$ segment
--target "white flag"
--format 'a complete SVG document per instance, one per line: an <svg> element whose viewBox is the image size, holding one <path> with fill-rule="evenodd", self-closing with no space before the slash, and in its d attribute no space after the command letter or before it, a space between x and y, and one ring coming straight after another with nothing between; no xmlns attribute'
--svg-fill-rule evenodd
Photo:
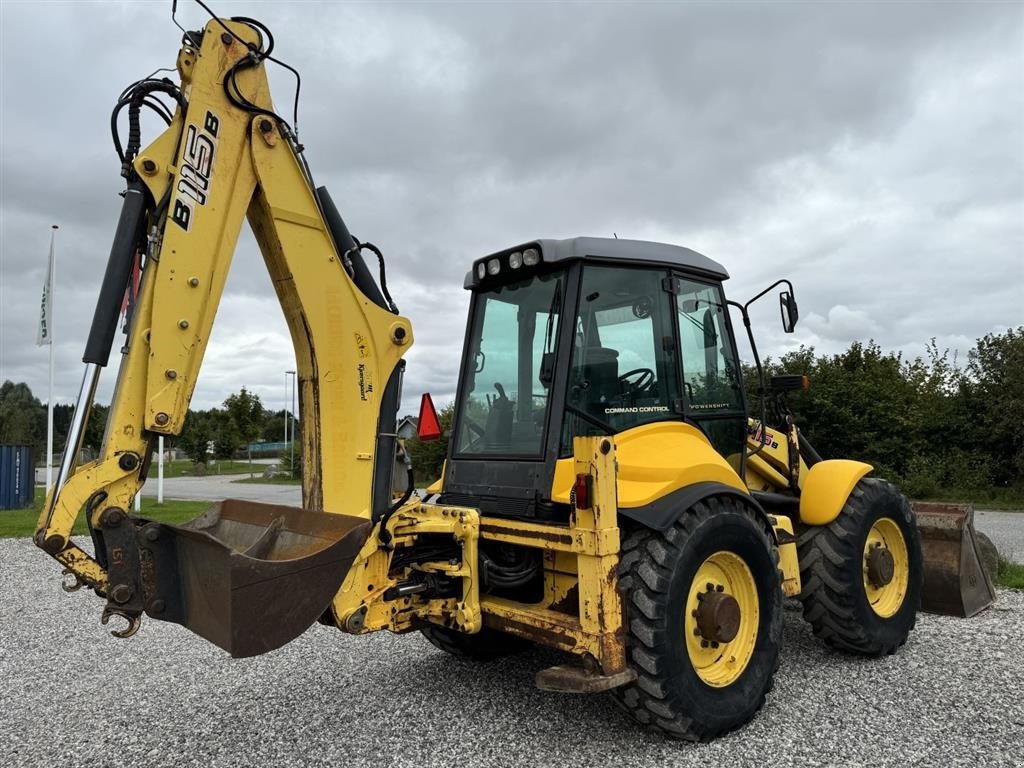
<svg viewBox="0 0 1024 768"><path fill-rule="evenodd" d="M42 293L39 323L37 334L37 346L52 345L52 292L53 288L52 283L54 260L54 238L52 233L47 274Z"/></svg>

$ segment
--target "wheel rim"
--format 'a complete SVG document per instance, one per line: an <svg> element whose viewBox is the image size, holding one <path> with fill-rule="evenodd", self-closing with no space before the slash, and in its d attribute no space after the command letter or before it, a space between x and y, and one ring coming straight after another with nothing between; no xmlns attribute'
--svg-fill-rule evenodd
<svg viewBox="0 0 1024 768"><path fill-rule="evenodd" d="M756 644L759 625L759 600L753 576L750 569L741 557L731 552L719 551L709 556L699 567L691 584L687 600L684 626L686 646L690 662L701 680L711 687L725 687L735 682L747 668Z"/></svg>
<svg viewBox="0 0 1024 768"><path fill-rule="evenodd" d="M882 618L892 617L901 607L905 598L909 581L909 560L907 546L902 533L894 520L886 517L877 520L870 529L864 546L863 559L863 582L868 602L874 612Z"/></svg>

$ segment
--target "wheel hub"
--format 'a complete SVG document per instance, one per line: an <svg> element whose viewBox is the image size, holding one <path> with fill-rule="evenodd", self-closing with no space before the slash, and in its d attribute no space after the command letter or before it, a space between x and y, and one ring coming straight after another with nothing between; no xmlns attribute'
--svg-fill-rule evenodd
<svg viewBox="0 0 1024 768"><path fill-rule="evenodd" d="M731 595L724 592L722 586L718 585L716 589L712 589L698 595L699 605L696 611L696 621L701 637L708 641L718 643L729 643L735 638L739 630L741 617L739 602Z"/></svg>
<svg viewBox="0 0 1024 768"><path fill-rule="evenodd" d="M868 580L874 587L879 588L886 586L892 581L895 573L895 562L892 554L887 547L876 545L870 549L866 559Z"/></svg>

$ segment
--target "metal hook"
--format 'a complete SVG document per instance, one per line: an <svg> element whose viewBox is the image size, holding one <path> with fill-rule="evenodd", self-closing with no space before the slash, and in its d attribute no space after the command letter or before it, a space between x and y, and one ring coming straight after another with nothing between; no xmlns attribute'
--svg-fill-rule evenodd
<svg viewBox="0 0 1024 768"><path fill-rule="evenodd" d="M137 632L141 624L141 618L137 615L132 615L108 606L105 607L101 616L101 624L106 625L112 616L117 616L124 619L128 622L128 627L122 630L111 630L111 635L123 639L129 638Z"/></svg>
<svg viewBox="0 0 1024 768"><path fill-rule="evenodd" d="M64 569L62 572L62 580L61 587L64 592L71 593L77 591L86 584L79 576L69 569ZM67 576L71 576L74 580L74 583L67 580Z"/></svg>

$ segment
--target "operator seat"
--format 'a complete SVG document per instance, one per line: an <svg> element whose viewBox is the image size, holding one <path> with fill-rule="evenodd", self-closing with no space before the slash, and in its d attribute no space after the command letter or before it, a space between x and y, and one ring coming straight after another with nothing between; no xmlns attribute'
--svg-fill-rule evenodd
<svg viewBox="0 0 1024 768"><path fill-rule="evenodd" d="M589 383L585 395L586 409L603 420L605 416L604 410L607 404L613 401L621 392L621 385L619 379L618 350L604 347L592 347L584 350L584 364L582 368L583 379Z"/></svg>

